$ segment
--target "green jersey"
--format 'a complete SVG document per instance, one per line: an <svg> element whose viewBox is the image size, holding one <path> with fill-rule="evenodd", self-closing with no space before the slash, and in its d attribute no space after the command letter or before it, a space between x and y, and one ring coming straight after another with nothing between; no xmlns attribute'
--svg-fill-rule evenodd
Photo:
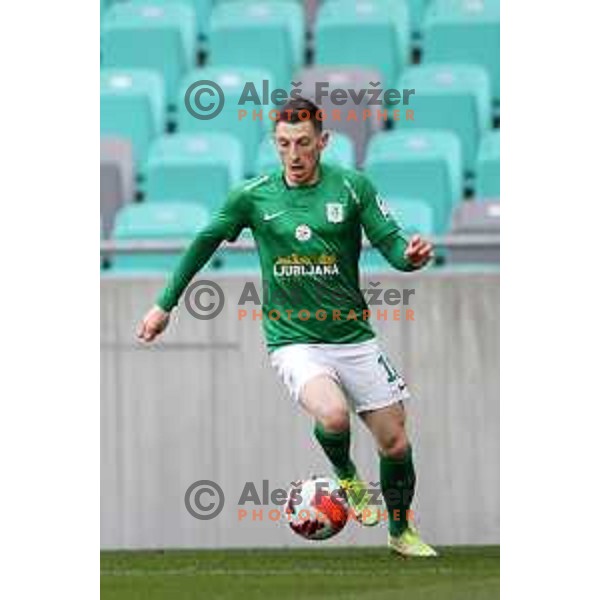
<svg viewBox="0 0 600 600"><path fill-rule="evenodd" d="M185 257L158 302L163 309L171 310L193 275L209 258L223 240L234 241L246 226L251 229L258 250L262 274L262 322L269 350L293 343L354 343L364 341L375 336L369 321L368 308L359 287L359 263L363 230L372 245L379 247L385 240L396 239L405 249L406 243L400 229L373 186L363 174L335 166L321 164L319 181L313 185L289 187L281 170L255 179L232 191L208 227L200 232L188 252L187 266ZM398 268L410 270L410 265L401 259Z"/></svg>

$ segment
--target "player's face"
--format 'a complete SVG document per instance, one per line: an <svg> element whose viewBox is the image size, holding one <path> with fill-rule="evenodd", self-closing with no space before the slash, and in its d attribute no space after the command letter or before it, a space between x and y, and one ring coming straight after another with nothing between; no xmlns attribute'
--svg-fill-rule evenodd
<svg viewBox="0 0 600 600"><path fill-rule="evenodd" d="M278 122L275 131L275 143L285 171L286 178L290 183L300 184L313 182L316 177L320 156L327 143L328 136L326 132L318 133L311 121L303 121L296 123Z"/></svg>

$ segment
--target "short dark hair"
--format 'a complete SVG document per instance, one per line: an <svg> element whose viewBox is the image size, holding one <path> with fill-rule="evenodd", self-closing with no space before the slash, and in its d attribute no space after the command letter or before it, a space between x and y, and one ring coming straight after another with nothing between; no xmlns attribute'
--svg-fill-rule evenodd
<svg viewBox="0 0 600 600"><path fill-rule="evenodd" d="M312 122L315 129L318 133L322 132L323 127L322 118L323 120L321 109L309 99L299 97L288 100L282 108L278 110L277 118L275 122L275 126L280 122L297 123L307 121Z"/></svg>

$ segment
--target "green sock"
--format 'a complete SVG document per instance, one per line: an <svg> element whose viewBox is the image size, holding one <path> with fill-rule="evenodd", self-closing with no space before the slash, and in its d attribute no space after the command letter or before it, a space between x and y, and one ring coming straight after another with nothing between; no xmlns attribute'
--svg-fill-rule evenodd
<svg viewBox="0 0 600 600"><path fill-rule="evenodd" d="M412 457L412 450L409 446L403 456L399 458L380 456L380 480L381 490L385 500L388 511L388 525L389 533L393 536L398 536L404 532L408 524L407 514L413 499L416 481L416 477Z"/></svg>
<svg viewBox="0 0 600 600"><path fill-rule="evenodd" d="M317 422L314 429L314 435L332 464L336 476L341 479L347 479L351 478L356 474L356 470L355 466L350 458L350 430L339 432L334 432L326 431L321 424Z"/></svg>

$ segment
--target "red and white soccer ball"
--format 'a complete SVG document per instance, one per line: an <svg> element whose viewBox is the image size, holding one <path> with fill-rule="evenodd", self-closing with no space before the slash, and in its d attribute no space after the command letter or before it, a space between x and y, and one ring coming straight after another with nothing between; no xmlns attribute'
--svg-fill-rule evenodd
<svg viewBox="0 0 600 600"><path fill-rule="evenodd" d="M309 540L324 540L332 537L340 532L344 527L348 519L349 509L345 494L333 479L325 477L314 476L289 489L286 505L286 515L290 526L295 533Z"/></svg>

